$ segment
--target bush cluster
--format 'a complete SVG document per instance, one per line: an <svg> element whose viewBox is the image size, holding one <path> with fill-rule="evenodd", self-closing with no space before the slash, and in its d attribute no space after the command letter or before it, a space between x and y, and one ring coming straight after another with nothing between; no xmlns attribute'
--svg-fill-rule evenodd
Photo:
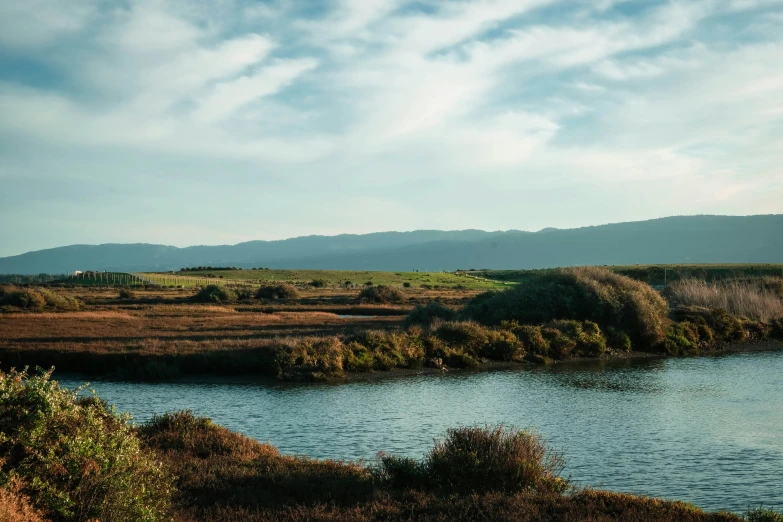
<svg viewBox="0 0 783 522"><path fill-rule="evenodd" d="M76 393L61 388L51 378L51 371L32 375L12 370L8 373L0 373L0 486L19 483L21 493L32 499L34 506L55 521L153 521L164 519L172 493L172 482L160 463L151 455L142 451L126 416L120 416L95 397L79 400Z"/></svg>
<svg viewBox="0 0 783 522"><path fill-rule="evenodd" d="M289 284L281 283L282 284L263 286L256 291L255 297L258 299L293 299L297 298L299 294L295 287Z"/></svg>
<svg viewBox="0 0 783 522"><path fill-rule="evenodd" d="M649 349L662 340L670 323L667 303L658 292L645 284L601 268L568 268L542 271L525 279L512 289L501 292L488 292L475 297L463 310L464 314L484 324L492 325L507 321L514 321L524 325L542 325L559 320L591 321L603 329L623 333L632 341L634 348Z"/></svg>
<svg viewBox="0 0 783 522"><path fill-rule="evenodd" d="M33 287L25 288L0 286L0 306L9 306L32 310L49 308L59 310L75 310L80 308L81 304L77 299L72 297L63 295L43 287Z"/></svg>
<svg viewBox="0 0 783 522"><path fill-rule="evenodd" d="M358 299L363 302L382 304L394 304L403 302L405 298L404 294L399 290L393 287L385 285L379 285L375 286L369 286L361 291L358 296Z"/></svg>
<svg viewBox="0 0 783 522"><path fill-rule="evenodd" d="M559 476L564 467L564 459L546 446L538 435L529 431L522 431L497 426L493 427L470 427L449 429L444 440L437 441L433 449L420 461L413 459L381 454L381 477L393 486L400 488L421 488L443 490L447 492L464 494L494 492L511 493L525 491L541 493L562 493L569 487L568 481Z"/></svg>
<svg viewBox="0 0 783 522"><path fill-rule="evenodd" d="M406 317L405 326L419 325L417 326L429 327L434 323L440 321L453 321L457 320L459 313L455 310L444 305L438 302L433 302L426 305L417 305L411 313Z"/></svg>
<svg viewBox="0 0 783 522"><path fill-rule="evenodd" d="M232 290L219 285L208 285L201 289L194 295L192 299L197 302L210 303L229 303L237 301L237 294Z"/></svg>

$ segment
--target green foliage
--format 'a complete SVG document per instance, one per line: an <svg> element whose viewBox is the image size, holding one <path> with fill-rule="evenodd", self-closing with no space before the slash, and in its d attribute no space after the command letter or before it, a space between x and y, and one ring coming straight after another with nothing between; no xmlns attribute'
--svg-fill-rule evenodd
<svg viewBox="0 0 783 522"><path fill-rule="evenodd" d="M76 299L72 297L63 295L43 287L18 288L16 287L0 287L0 306L3 305L35 310L38 309L51 308L59 310L75 310L79 308L81 303Z"/></svg>
<svg viewBox="0 0 783 522"><path fill-rule="evenodd" d="M694 354L699 351L700 343L699 330L697 325L688 321L682 321L671 325L665 337L658 345L657 349L670 355L679 355Z"/></svg>
<svg viewBox="0 0 783 522"><path fill-rule="evenodd" d="M57 521L80 521L94 519L108 522L121 521L155 521L165 518L172 492L171 481L160 464L151 456L142 451L126 416L119 416L98 400L77 400L76 393L62 389L51 378L51 371L32 376L12 370L9 374L0 373L0 486L15 480L20 481L24 493L30 496L36 506Z"/></svg>
<svg viewBox="0 0 783 522"><path fill-rule="evenodd" d="M324 288L328 286L328 282L326 280L322 279L314 279L309 283L311 287L318 288Z"/></svg>
<svg viewBox="0 0 783 522"><path fill-rule="evenodd" d="M395 487L422 488L435 489L447 493L469 493L534 491L540 493L562 493L568 488L568 482L559 476L564 466L564 458L549 449L535 432L494 427L470 427L449 429L444 440L438 441L423 461L383 455L381 459L381 476Z"/></svg>
<svg viewBox="0 0 783 522"><path fill-rule="evenodd" d="M282 284L263 286L256 291L255 297L258 299L267 299L271 300L278 299L294 299L299 296L299 292L291 285L283 283Z"/></svg>
<svg viewBox="0 0 783 522"><path fill-rule="evenodd" d="M748 510L745 515L747 522L783 522L783 514L782 514L770 509L760 508Z"/></svg>
<svg viewBox="0 0 783 522"><path fill-rule="evenodd" d="M556 320L592 321L604 329L611 327L623 332L631 339L635 347L643 349L652 347L662 339L669 323L667 302L654 290L645 284L600 268L571 268L540 271L530 275L513 288L503 292L480 294L465 307L464 314L482 323L490 325L512 320L529 325L541 325Z"/></svg>
<svg viewBox="0 0 783 522"><path fill-rule="evenodd" d="M561 335L557 336L560 340L558 342L572 345L573 354L577 356L588 357L596 357L601 355L606 352L607 346L607 341L597 324L589 321L559 320L551 322L546 326L550 329L559 331ZM550 339L550 345L554 346L554 342Z"/></svg>
<svg viewBox="0 0 783 522"><path fill-rule="evenodd" d="M452 321L456 320L458 316L458 312L438 302L432 302L426 305L417 305L411 313L407 317L405 321L406 326L416 325L428 327L438 321Z"/></svg>
<svg viewBox="0 0 783 522"><path fill-rule="evenodd" d="M394 304L403 302L405 298L402 292L395 288L384 285L379 285L375 286L371 286L364 289L359 293L358 298L360 301L372 303L385 304Z"/></svg>
<svg viewBox="0 0 783 522"><path fill-rule="evenodd" d="M193 300L197 302L212 303L230 303L236 301L237 297L236 293L231 290L218 285L208 285L200 290L193 296Z"/></svg>

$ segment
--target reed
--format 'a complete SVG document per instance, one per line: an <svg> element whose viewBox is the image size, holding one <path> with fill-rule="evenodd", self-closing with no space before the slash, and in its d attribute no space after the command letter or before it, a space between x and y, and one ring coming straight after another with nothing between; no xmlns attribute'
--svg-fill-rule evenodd
<svg viewBox="0 0 783 522"><path fill-rule="evenodd" d="M734 280L711 282L695 279L688 279L672 283L667 290L667 295L674 306L694 306L725 310L732 314L752 319L768 322L783 317L783 299L772 284L766 285L763 281L755 280Z"/></svg>

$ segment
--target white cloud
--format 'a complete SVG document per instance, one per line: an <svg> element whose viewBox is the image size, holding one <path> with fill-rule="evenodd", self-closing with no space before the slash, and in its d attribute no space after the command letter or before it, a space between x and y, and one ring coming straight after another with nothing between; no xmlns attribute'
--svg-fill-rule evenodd
<svg viewBox="0 0 783 522"><path fill-rule="evenodd" d="M0 50L23 65L0 77L0 139L24 140L38 154L64 147L78 157L67 172L78 172L80 164L94 178L106 170L91 168L93 153L109 151L138 165L155 164L163 156L205 178L215 179L213 161L242 167L247 184L273 176L281 186L345 190L343 214L350 214L360 195L384 186L377 208L435 220L436 209L413 208L406 194L413 181L425 179L435 186L457 179L454 200L472 195L467 187L479 180L498 191L575 191L574 187L638 187L664 199L666 184L700 193L692 200L694 211L721 208L769 208L775 205L760 187L780 182L783 117L783 35L774 30L783 0L670 0L647 3L637 14L625 0L447 0L439 2L332 0L313 12L297 2L129 0L125 7L86 0L32 0L0 5ZM478 224L515 215L516 209L501 201L463 217L456 206L444 206L441 213ZM684 213L687 197L667 202L636 203L636 209L669 209ZM496 222L494 228L523 227L523 223ZM626 203L618 200L604 210L627 209ZM373 204L366 204L360 213L372 214ZM323 230L337 226L324 217ZM29 175L45 176L31 166Z"/></svg>

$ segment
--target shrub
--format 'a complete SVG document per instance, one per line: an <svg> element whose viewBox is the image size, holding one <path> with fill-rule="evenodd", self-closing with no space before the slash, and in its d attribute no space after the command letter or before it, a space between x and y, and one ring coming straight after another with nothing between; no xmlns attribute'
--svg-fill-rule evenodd
<svg viewBox="0 0 783 522"><path fill-rule="evenodd" d="M32 376L12 370L7 374L0 374L0 486L17 479L21 485L22 492L30 497L37 508L59 521L70 521L96 519L104 521L156 521L166 515L172 491L171 480L158 462L142 451L126 416L119 416L98 400L77 401L76 393L61 388L51 379L51 371Z"/></svg>
<svg viewBox="0 0 783 522"><path fill-rule="evenodd" d="M783 522L783 514L782 514L770 509L760 508L748 510L745 515L747 522Z"/></svg>
<svg viewBox="0 0 783 522"><path fill-rule="evenodd" d="M483 350L482 355L492 360L509 361L520 360L524 358L525 354L524 347L515 334L511 331L498 329L488 331L487 344Z"/></svg>
<svg viewBox="0 0 783 522"><path fill-rule="evenodd" d="M277 285L263 286L256 291L255 297L258 299L293 299L297 298L299 294L295 287L286 283L282 283Z"/></svg>
<svg viewBox="0 0 783 522"><path fill-rule="evenodd" d="M119 298L122 299L134 299L136 296L131 290L126 288L122 288L119 292Z"/></svg>
<svg viewBox="0 0 783 522"><path fill-rule="evenodd" d="M488 343L488 329L472 322L451 322L449 323L443 323L434 330L434 335L444 341L450 346L462 349L473 355L480 354L484 348Z"/></svg>
<svg viewBox="0 0 783 522"><path fill-rule="evenodd" d="M7 522L44 522L45 519L42 513L34 508L30 502L29 498L19 491L21 487L16 481L0 489L0 521Z"/></svg>
<svg viewBox="0 0 783 522"><path fill-rule="evenodd" d="M5 305L28 309L40 309L47 307L63 310L71 310L80 308L80 302L76 299L69 296L65 296L43 287L27 288L14 288L12 287L4 290L0 297L0 305Z"/></svg>
<svg viewBox="0 0 783 522"><path fill-rule="evenodd" d="M219 285L208 285L200 290L193 296L193 300L197 302L214 303L230 303L236 301L237 297L235 293L231 290Z"/></svg>
<svg viewBox="0 0 783 522"><path fill-rule="evenodd" d="M666 335L657 347L659 351L665 352L670 355L681 355L698 352L700 345L699 331L697 325L688 321L673 323L668 330Z"/></svg>
<svg viewBox="0 0 783 522"><path fill-rule="evenodd" d="M411 288L411 283L409 282L404 282L403 285L404 288Z"/></svg>
<svg viewBox="0 0 783 522"><path fill-rule="evenodd" d="M398 289L384 285L378 285L376 286L371 286L364 289L359 293L358 298L359 300L364 302L379 303L383 304L388 303L401 303L404 299L404 295Z"/></svg>
<svg viewBox="0 0 783 522"><path fill-rule="evenodd" d="M700 307L691 306L689 307L679 307L675 309L673 315L679 321L687 321L696 325L700 332L700 337L711 341L714 337L722 341L741 340L745 338L747 334L743 326L743 321L739 318L721 309L711 309Z"/></svg>
<svg viewBox="0 0 783 522"><path fill-rule="evenodd" d="M591 357L599 356L606 352L607 346L606 339L597 324L589 321L557 320L552 322L547 325L548 328L556 330L560 332L560 343L573 344L573 355ZM551 347L554 343L550 341Z"/></svg>
<svg viewBox="0 0 783 522"><path fill-rule="evenodd" d="M732 280L709 283L703 280L691 279L676 281L669 286L666 293L673 306L694 306L724 310L735 315L763 321L769 321L783 316L783 298L778 287L783 285L783 278L778 285L778 278L764 278L760 279Z"/></svg>
<svg viewBox="0 0 783 522"><path fill-rule="evenodd" d="M667 302L654 290L645 284L602 268L571 268L540 271L524 280L510 290L480 294L469 302L464 311L466 315L482 323L491 325L512 320L529 325L540 325L555 320L591 321L605 329L612 327L627 334L634 344L642 349L652 347L664 337L669 322Z"/></svg>
<svg viewBox="0 0 783 522"><path fill-rule="evenodd" d="M407 317L405 321L405 326L417 325L430 327L435 321L452 321L456 320L458 316L458 312L437 302L433 302L424 306L420 305L416 306L412 312Z"/></svg>
<svg viewBox="0 0 783 522"><path fill-rule="evenodd" d="M238 300L246 301L254 298L255 292L251 288L247 287L240 287L235 292Z"/></svg>
<svg viewBox="0 0 783 522"><path fill-rule="evenodd" d="M326 280L321 279L317 279L310 282L310 285L315 288L323 288L327 286L328 284Z"/></svg>
<svg viewBox="0 0 783 522"><path fill-rule="evenodd" d="M550 450L536 433L498 427L470 427L449 429L444 440L438 441L422 462L397 457L381 456L381 474L393 485L399 487L422 487L440 490L447 493L471 493L532 491L542 493L561 493L567 489L568 482L558 476L564 468L564 459L558 454Z"/></svg>

